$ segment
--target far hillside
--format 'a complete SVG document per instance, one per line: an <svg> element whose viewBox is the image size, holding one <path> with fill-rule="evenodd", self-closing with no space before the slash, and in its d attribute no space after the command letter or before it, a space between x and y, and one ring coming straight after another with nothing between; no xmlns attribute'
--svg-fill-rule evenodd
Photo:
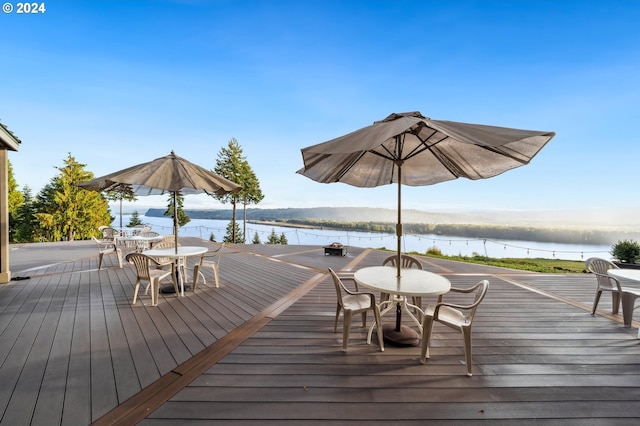
<svg viewBox="0 0 640 426"><path fill-rule="evenodd" d="M439 213L412 210L403 210L402 217L405 234L430 234L474 238L501 239L577 244L610 245L622 239L631 239L640 240L640 233L630 226L628 219L622 219L620 227L590 225L586 223L581 226L576 218L569 216L564 219L554 212L538 213L535 218L525 218L522 213L512 212ZM382 208L352 208L320 207L320 208L246 209L247 221L259 223L272 223L279 226L307 226L356 231L395 233L396 211ZM192 219L230 220L232 216L232 209L210 210L187 210L186 214ZM165 209L151 208L144 215L152 217L163 217ZM237 219L242 220L243 212L239 209ZM584 221L587 215L580 216Z"/></svg>

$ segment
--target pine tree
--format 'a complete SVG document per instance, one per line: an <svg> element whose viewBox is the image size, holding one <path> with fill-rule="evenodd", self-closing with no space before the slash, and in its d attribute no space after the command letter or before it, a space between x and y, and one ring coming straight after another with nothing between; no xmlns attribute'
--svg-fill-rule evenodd
<svg viewBox="0 0 640 426"><path fill-rule="evenodd" d="M185 225L190 222L190 218L185 212L183 206L184 202L184 198L181 194L177 194L176 198L177 208L177 213L178 225L181 227ZM167 210L164 212L164 216L168 216L173 218L174 210L173 197L174 196L170 194L168 202Z"/></svg>
<svg viewBox="0 0 640 426"><path fill-rule="evenodd" d="M261 241L258 233L257 230L254 234L252 241L252 244L261 244Z"/></svg>
<svg viewBox="0 0 640 426"><path fill-rule="evenodd" d="M108 225L113 222L106 199L103 195L97 192L79 188L77 184L93 178L93 173L84 170L85 165L77 162L70 152L62 167L55 167L60 172L41 191L36 198L35 203L39 229L42 238L47 241L53 241L83 239L98 235L97 228L102 225Z"/></svg>
<svg viewBox="0 0 640 426"><path fill-rule="evenodd" d="M231 194L216 195L215 198L224 203L233 203L232 222L236 223L237 217L237 203L240 202L244 205L244 231L246 234L246 204L258 204L264 197L260 188L258 179L243 155L243 151L236 139L232 138L228 143L227 147L222 147L218 155L214 172L236 183L242 187L241 191ZM233 239L238 240L235 236Z"/></svg>
<svg viewBox="0 0 640 426"><path fill-rule="evenodd" d="M134 227L138 225L143 225L143 224L139 217L139 213L136 211L134 211L131 216L130 219L129 224L128 222L127 227L131 228Z"/></svg>
<svg viewBox="0 0 640 426"><path fill-rule="evenodd" d="M288 244L288 241L284 232L282 232L279 239L279 244L286 245Z"/></svg>
<svg viewBox="0 0 640 426"><path fill-rule="evenodd" d="M15 227L13 236L15 242L37 242L36 231L38 228L38 221L35 215L35 209L34 202L31 190L27 185L22 190L23 202L17 209Z"/></svg>
<svg viewBox="0 0 640 426"><path fill-rule="evenodd" d="M240 243L240 244L244 242L244 238L238 224L230 221L226 229L226 234L223 240L226 243Z"/></svg>
<svg viewBox="0 0 640 426"><path fill-rule="evenodd" d="M18 189L18 185L15 179L11 162L8 160L8 201L9 229L9 241L16 241L16 236L17 228L21 220L19 215L20 207L24 202L24 196Z"/></svg>
<svg viewBox="0 0 640 426"><path fill-rule="evenodd" d="M267 243L268 244L278 244L280 243L280 239L279 238L275 232L275 229L272 228L272 231L268 238Z"/></svg>

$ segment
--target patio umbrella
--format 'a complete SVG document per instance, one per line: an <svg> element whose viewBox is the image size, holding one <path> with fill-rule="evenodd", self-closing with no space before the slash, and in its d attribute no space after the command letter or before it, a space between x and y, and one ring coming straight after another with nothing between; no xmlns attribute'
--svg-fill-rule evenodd
<svg viewBox="0 0 640 426"><path fill-rule="evenodd" d="M77 185L81 188L98 191L108 191L117 189L120 185L129 184L134 195L159 195L171 192L173 205L173 223L176 240L175 248L177 253L178 224L177 211L177 198L178 194L186 195L190 194L205 193L211 195L239 192L241 186L214 173L190 162L178 156L172 151L170 155L158 158L152 161L133 166Z"/></svg>
<svg viewBox="0 0 640 426"><path fill-rule="evenodd" d="M462 177L473 180L489 178L526 164L555 136L555 132L535 131L447 121L433 120L417 112L394 113L382 120L343 136L301 149L304 167L296 172L320 183L342 182L357 187L374 187L388 184L397 183L397 275L400 276L400 265L402 228L401 211L401 185L417 186L430 185Z"/></svg>

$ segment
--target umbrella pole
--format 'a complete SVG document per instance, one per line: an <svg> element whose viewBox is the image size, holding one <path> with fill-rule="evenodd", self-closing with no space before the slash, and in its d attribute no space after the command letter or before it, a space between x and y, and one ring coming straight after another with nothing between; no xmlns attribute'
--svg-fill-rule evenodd
<svg viewBox="0 0 640 426"><path fill-rule="evenodd" d="M177 193L175 190L172 195L173 195L173 210L174 242L175 252L177 255L178 249L178 226L177 205Z"/></svg>
<svg viewBox="0 0 640 426"><path fill-rule="evenodd" d="M402 226L401 213L401 193L402 169L402 165L401 161L397 161L398 169L398 193L397 197L398 201L397 212L397 223L396 227L397 243L397 259L396 263L397 269L397 277L401 277L401 240L403 232Z"/></svg>
<svg viewBox="0 0 640 426"><path fill-rule="evenodd" d="M120 230L121 232L123 228L122 223L122 196L121 194L120 203Z"/></svg>

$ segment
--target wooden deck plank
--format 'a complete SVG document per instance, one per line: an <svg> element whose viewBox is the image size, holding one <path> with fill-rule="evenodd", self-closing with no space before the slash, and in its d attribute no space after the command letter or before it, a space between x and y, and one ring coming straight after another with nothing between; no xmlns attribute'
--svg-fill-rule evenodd
<svg viewBox="0 0 640 426"><path fill-rule="evenodd" d="M349 420L350 411L335 412L333 403L358 403L358 412L367 412L359 420L398 420L393 416L411 400L421 403L431 401L423 395L444 387L449 399L438 393L432 411L408 415L406 419L457 418L475 419L470 412L462 413L439 406L441 399L449 400L463 390L482 404L490 404L493 415L481 417L489 419L531 417L531 411L522 414L506 405L500 408L493 394L487 399L485 389L510 387L507 394L526 404L531 404L527 396L533 393L544 395L549 387L577 388L579 394L568 398L583 401L585 387L630 386L636 391L640 381L636 358L628 358L630 367L621 379L621 364L611 364L613 359L591 354L592 347L606 342L624 340L630 357L638 354L638 346L624 329L611 327L610 320L606 330L596 323L595 329L580 330L600 320L581 310L493 278L491 294L479 309L474 339L474 378L462 376L463 350L459 334L437 325L429 363L424 366L418 362L419 348L388 349L383 353L354 339L364 339L363 332L353 333L348 355L341 352L339 337L332 337L333 304L330 300L331 285L317 288L295 306L304 312L305 299L309 299L322 314L302 322L297 311L292 320L286 318L297 309L287 310L250 339L237 351L227 356L149 417L144 424L152 424L161 419L251 420L261 418L278 420L295 419ZM593 409L606 417L626 417L604 408L611 400L605 399ZM525 349L527 353L504 356L506 344ZM555 353L555 345L571 348L572 354L560 355ZM316 405L304 403L317 388L319 393ZM478 277L456 277L458 283L473 284ZM519 326L503 327L514 316L521 320ZM287 406L288 415L277 417L277 406ZM538 354L538 339L548 340L543 353ZM383 412L370 408L371 402L387 407ZM563 322L566 316L572 317L578 329ZM580 412L573 408L566 417L581 417ZM320 346L309 354L312 339ZM503 313L505 300L510 300L509 312ZM552 406L547 418L558 418ZM567 412L566 404L550 401ZM634 407L629 417L638 417L638 409ZM526 388L525 397L513 391ZM327 402L332 402L332 410L326 411ZM254 349L254 341L263 341ZM546 319L536 323L536 316ZM278 355L269 354L269 348ZM610 356L617 359L621 353Z"/></svg>
<svg viewBox="0 0 640 426"><path fill-rule="evenodd" d="M91 385L90 381L91 375L91 355L90 312L91 308L90 299L90 287L82 278L79 282L76 303L74 307L75 311L72 339L70 347L68 374L65 390L65 394L61 424L71 426L91 422ZM70 274L75 277L81 277L81 275Z"/></svg>
<svg viewBox="0 0 640 426"><path fill-rule="evenodd" d="M31 279L0 286L0 378L9 379L0 424L87 424L94 420L127 419L134 422L148 416L141 424L208 423L218 421L239 424L284 424L288 423L337 424L359 420L412 423L459 424L470 421L529 424L539 421L567 424L638 423L640 400L640 349L636 328L623 328L621 315L610 315L610 300L603 298L596 316L590 314L596 283L589 274L545 275L420 257L425 269L446 275L455 286L469 286L486 277L492 285L477 315L473 337L474 377L465 377L462 339L456 331L436 325L430 360L423 366L419 361L419 348L388 348L383 352L365 342L366 330L354 325L347 354L341 350L341 332L334 333L335 293L325 269L350 270L379 264L390 253L353 247L347 256L323 256L320 248L312 246L243 246L226 247L221 265L221 288L213 287L213 272L205 270L207 284L181 298L163 294L158 307L149 306L150 298L144 295L138 305L131 305L135 275L130 265L121 269L108 261L99 273L95 256L34 269ZM107 386L106 395L91 395L103 385ZM12 365L23 369L18 374L6 370ZM48 347L49 354L36 356ZM190 275L195 259L189 261ZM285 406L286 416L277 412ZM393 322L393 314L383 320Z"/></svg>
<svg viewBox="0 0 640 426"><path fill-rule="evenodd" d="M70 356L70 349L72 341L76 302L80 284L79 276L75 276L66 285L62 311L56 329L53 342L46 369L43 376L37 402L32 419L33 425L50 423L55 424L61 422L65 397L65 389L67 381Z"/></svg>
<svg viewBox="0 0 640 426"><path fill-rule="evenodd" d="M110 288L107 272L99 271L88 275L88 282L83 283L89 287L90 296L89 331L91 338L90 348L91 390L91 409L92 417L99 416L108 411L110 407L118 404L117 392L114 374L114 365L111 351L106 315L107 309L104 303L105 294Z"/></svg>

